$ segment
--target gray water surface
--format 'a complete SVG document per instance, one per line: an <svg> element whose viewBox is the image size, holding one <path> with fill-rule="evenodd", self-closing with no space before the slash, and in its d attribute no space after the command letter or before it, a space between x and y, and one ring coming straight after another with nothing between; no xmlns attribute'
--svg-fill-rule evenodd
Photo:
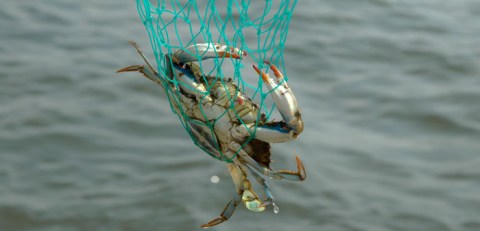
<svg viewBox="0 0 480 231"><path fill-rule="evenodd" d="M285 54L289 83L301 106L306 129L297 141L273 145L274 169L295 168L294 157L297 153L305 163L308 176L306 182L271 181L271 185L281 212L275 215L271 209L262 213L253 213L240 206L230 221L210 230L229 230L414 231L479 231L480 225L480 4L478 0L439 1L429 0L300 0L292 19ZM147 34L137 14L134 1L120 0L93 1L23 0L0 2L0 231L42 231L113 230L133 231L200 230L199 226L217 216L235 192L224 164L211 158L194 146L171 110L161 89L137 75L116 75L115 70L141 61L126 40L134 39L152 56ZM209 182L212 175L220 176L219 184Z"/></svg>

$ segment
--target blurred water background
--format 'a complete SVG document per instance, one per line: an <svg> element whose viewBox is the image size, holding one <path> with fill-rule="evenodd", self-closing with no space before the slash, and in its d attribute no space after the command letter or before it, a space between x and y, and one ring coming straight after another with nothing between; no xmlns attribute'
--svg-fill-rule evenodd
<svg viewBox="0 0 480 231"><path fill-rule="evenodd" d="M290 83L299 101L307 128L297 141L273 146L274 168L295 168L294 155L299 154L306 165L308 176L306 182L270 182L278 202L280 212L253 213L240 206L230 221L210 230L262 230L383 231L392 230L479 231L480 225L480 0L441 1L431 0L299 0L291 24L285 54ZM0 231L155 230L200 230L199 225L217 216L235 191L224 164L211 158L194 146L169 107L162 91L152 83L135 75L115 75L115 69L141 62L126 40L134 39L151 55L147 34L138 16L134 1L123 0L44 1L0 1ZM212 175L220 176L219 184L209 182Z"/></svg>

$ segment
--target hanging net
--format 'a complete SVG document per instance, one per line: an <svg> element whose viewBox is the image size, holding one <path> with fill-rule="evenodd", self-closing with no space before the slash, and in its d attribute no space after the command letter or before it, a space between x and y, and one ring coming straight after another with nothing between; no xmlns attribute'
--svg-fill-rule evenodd
<svg viewBox="0 0 480 231"><path fill-rule="evenodd" d="M147 29L157 65L158 77L164 86L181 84L176 79L168 77L168 65L171 65L165 55L170 54L189 46L204 43L217 43L231 47L235 47L248 54L247 58L241 59L236 59L220 57L203 61L197 63L204 75L215 76L223 85L226 79L230 79L238 88L243 93L258 105L259 111L257 116L269 121L278 116L275 105L269 96L271 92L264 85L258 74L252 70L251 65L255 64L266 72L268 67L264 61L274 64L283 72L286 82L288 78L283 55L290 20L297 0L274 0L255 1L245 0L149 0L137 0L137 8L143 23ZM171 88L165 87L166 93L172 109L179 117L184 127L191 137L195 144L213 157L225 161L230 162L234 156L214 155L198 142L198 138L192 134L192 124L203 122L202 126L210 128L210 133L214 135L215 121L200 122L196 120L192 123L193 119L187 115L185 107L181 104L179 88ZM255 129L243 144L250 142L255 136ZM200 61L202 54L197 54ZM212 88L206 88L208 92ZM216 148L221 149L217 144Z"/></svg>

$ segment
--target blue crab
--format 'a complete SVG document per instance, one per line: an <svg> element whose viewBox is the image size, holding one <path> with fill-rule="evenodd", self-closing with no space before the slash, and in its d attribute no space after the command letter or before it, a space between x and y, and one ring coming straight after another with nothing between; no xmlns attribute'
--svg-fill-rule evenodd
<svg viewBox="0 0 480 231"><path fill-rule="evenodd" d="M122 68L116 72L139 72L149 79L163 87L169 93L175 93L170 99L175 113L183 116L179 116L193 140L195 144L211 155L219 159L226 160L228 168L236 188L236 192L233 198L225 207L220 216L201 226L205 228L217 225L229 219L232 215L237 205L242 202L249 210L257 212L264 211L266 206L272 205L278 211L265 178L302 181L307 177L303 164L296 155L297 171L281 170L275 171L270 168L270 143L276 143L288 141L296 138L303 130L303 122L294 94L275 65L265 62L273 72L275 79L271 77L253 64L254 69L262 79L267 88L271 91L271 95L283 119L282 121L266 121L265 115L261 114L258 105L242 92L231 79L204 75L198 63L202 60L213 58L228 58L241 59L247 54L239 49L215 43L203 43L195 44L166 55L165 60L166 73L164 77L152 66L136 43L130 41L145 62L145 65L135 65ZM262 186L264 199L260 199L252 187L249 178L249 174Z"/></svg>

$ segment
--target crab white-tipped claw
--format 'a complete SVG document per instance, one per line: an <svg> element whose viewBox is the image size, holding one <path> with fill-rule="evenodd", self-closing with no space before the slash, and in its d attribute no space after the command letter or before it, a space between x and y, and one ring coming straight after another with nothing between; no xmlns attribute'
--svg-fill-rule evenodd
<svg viewBox="0 0 480 231"><path fill-rule="evenodd" d="M286 124L294 133L294 137L298 136L303 130L303 121L301 118L301 114L297 102L293 93L291 89L287 86L286 81L282 81L284 77L276 67L275 65L270 65L270 68L274 71L274 75L277 77L277 81L282 83L279 84L271 78L270 79L269 75L262 71L255 65L252 66L255 70L261 77L267 88L272 92L271 94L273 99L277 106L278 110ZM269 65L271 63L265 62Z"/></svg>
<svg viewBox="0 0 480 231"><path fill-rule="evenodd" d="M284 76L283 75L278 69L275 65L273 65L268 61L264 61L265 64L269 65L271 70L273 71L276 78L278 84L282 84L284 87L288 87L286 81L282 82L284 80Z"/></svg>
<svg viewBox="0 0 480 231"><path fill-rule="evenodd" d="M191 45L183 49L175 51L173 54L173 60L180 64L188 62L197 61L213 58L224 58L222 57L229 58L240 59L247 55L246 52L242 51L238 48L230 47L216 43L201 43L197 44Z"/></svg>

